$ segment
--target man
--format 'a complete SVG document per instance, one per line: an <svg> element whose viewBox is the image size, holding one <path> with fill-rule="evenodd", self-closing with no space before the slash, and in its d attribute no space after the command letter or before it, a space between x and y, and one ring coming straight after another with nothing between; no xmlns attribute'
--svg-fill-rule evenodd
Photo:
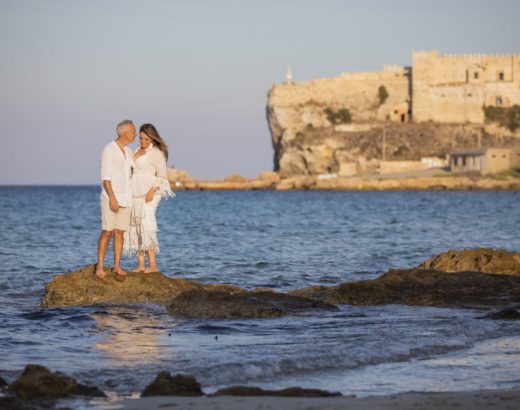
<svg viewBox="0 0 520 410"><path fill-rule="evenodd" d="M96 276L102 279L106 275L103 265L111 237L114 236L113 242L114 260L114 273L120 276L126 276L127 272L121 268L120 263L122 253L124 232L129 229L130 217L130 207L132 203L132 193L130 184L132 151L127 145L134 142L136 135L136 129L132 121L124 120L117 125L117 139L111 142L104 147L101 158L101 178L102 182L101 201L102 231L98 243L98 257L96 271Z"/></svg>

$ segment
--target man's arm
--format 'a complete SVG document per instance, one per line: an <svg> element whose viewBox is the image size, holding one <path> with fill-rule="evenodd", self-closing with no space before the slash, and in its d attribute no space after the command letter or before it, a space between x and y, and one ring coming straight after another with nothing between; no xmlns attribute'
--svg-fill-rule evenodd
<svg viewBox="0 0 520 410"><path fill-rule="evenodd" d="M117 213L119 210L119 205L112 188L111 181L109 180L103 180L103 186L104 188L108 194L109 198L109 202L110 208L112 211Z"/></svg>
<svg viewBox="0 0 520 410"><path fill-rule="evenodd" d="M109 201L110 209L114 212L118 212L119 208L119 205L113 191L111 183L113 167L112 158L112 151L106 146L102 153L101 162L101 177L104 189L105 189L109 197Z"/></svg>

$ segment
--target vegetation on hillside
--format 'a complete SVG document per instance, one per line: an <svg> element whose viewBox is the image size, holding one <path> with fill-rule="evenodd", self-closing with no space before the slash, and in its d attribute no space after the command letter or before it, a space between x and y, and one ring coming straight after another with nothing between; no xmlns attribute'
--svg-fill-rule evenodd
<svg viewBox="0 0 520 410"><path fill-rule="evenodd" d="M518 129L520 129L520 105L514 105L510 107L484 106L483 108L486 120L490 122L494 122L499 124L502 127L506 128L512 132L514 132Z"/></svg>
<svg viewBox="0 0 520 410"><path fill-rule="evenodd" d="M385 86L383 85L381 85L378 90L378 97L380 105L383 105L389 96L388 92Z"/></svg>
<svg viewBox="0 0 520 410"><path fill-rule="evenodd" d="M352 117L350 111L346 108L339 109L338 111L334 111L330 108L325 108L324 112L327 116L328 121L333 124L348 124L352 122Z"/></svg>

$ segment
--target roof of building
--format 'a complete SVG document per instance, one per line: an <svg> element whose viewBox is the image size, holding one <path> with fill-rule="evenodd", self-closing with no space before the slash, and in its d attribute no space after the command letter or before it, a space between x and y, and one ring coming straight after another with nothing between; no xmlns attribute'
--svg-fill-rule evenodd
<svg viewBox="0 0 520 410"><path fill-rule="evenodd" d="M510 149L508 148L503 148L490 147L486 148L474 148L457 150L450 153L450 156L478 156L485 155L488 151L501 150L505 150L510 151Z"/></svg>

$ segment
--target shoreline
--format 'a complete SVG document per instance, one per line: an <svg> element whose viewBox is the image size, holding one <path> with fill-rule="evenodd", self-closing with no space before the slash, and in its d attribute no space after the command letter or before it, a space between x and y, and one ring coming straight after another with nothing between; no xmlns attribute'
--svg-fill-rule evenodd
<svg viewBox="0 0 520 410"><path fill-rule="evenodd" d="M260 175L256 178L230 178L209 180L191 179L177 179L170 177L170 182L172 189L178 191L185 190L214 191L237 190L260 190L293 191L307 190L316 191L520 191L520 177L510 175L484 176L450 175L401 177L370 176L364 177L327 177L300 175L282 178L274 172Z"/></svg>
<svg viewBox="0 0 520 410"><path fill-rule="evenodd" d="M379 410L391 408L406 410L418 409L433 410L439 410L451 407L456 407L461 410L494 409L512 410L517 408L520 403L520 388L497 390L486 390L447 392L410 392L390 395L359 397L348 396L319 398L294 397L254 396L224 396L214 397L208 396L196 397L164 396L104 401L94 401L89 404L103 408L138 410L144 409L185 408L196 410L211 410L227 409L232 410L245 409L272 410L282 408L286 410L319 409Z"/></svg>

